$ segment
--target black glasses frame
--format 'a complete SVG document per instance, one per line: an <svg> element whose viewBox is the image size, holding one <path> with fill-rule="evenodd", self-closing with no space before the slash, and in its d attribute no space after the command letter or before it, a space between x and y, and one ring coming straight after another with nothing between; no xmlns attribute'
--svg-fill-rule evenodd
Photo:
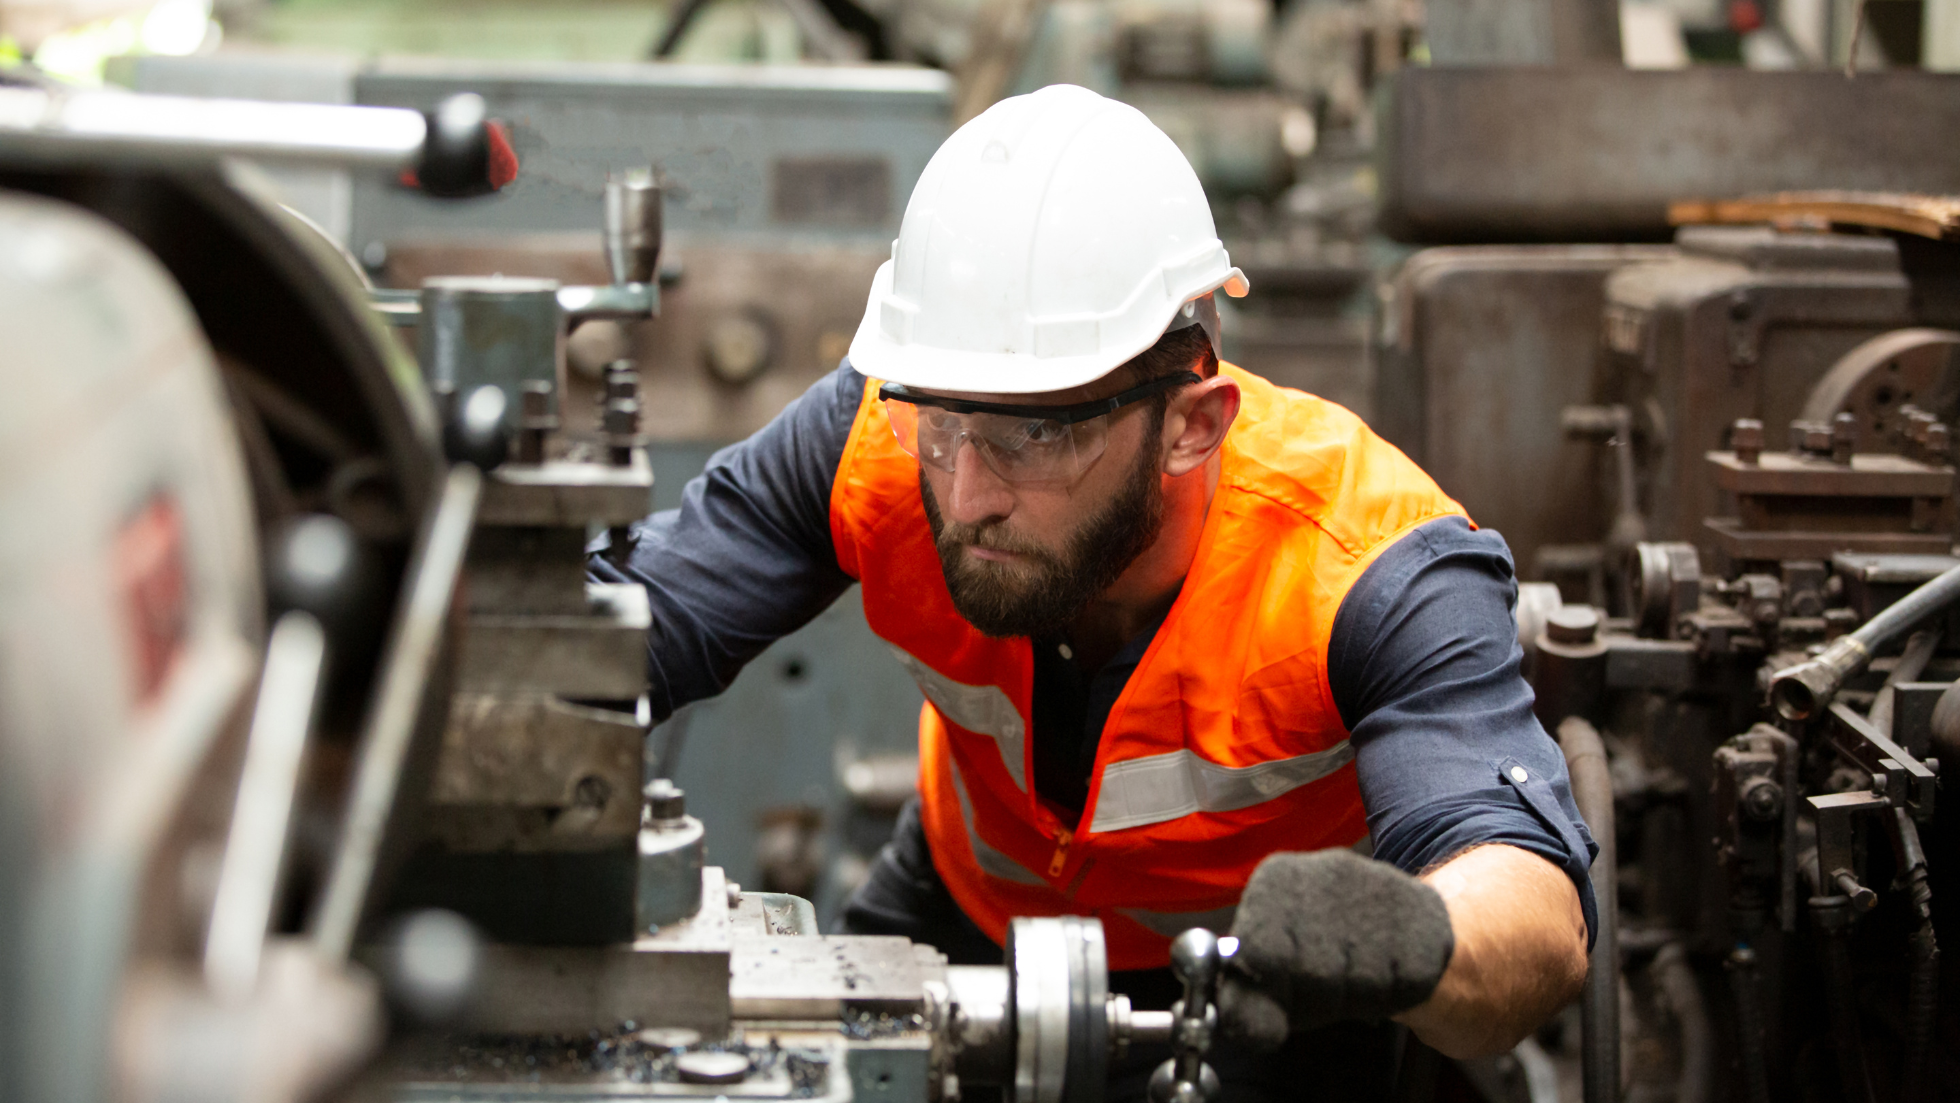
<svg viewBox="0 0 1960 1103"><path fill-rule="evenodd" d="M899 384L883 383L877 396L881 401L894 400L921 406L931 406L962 414L992 414L1031 419L1049 420L1072 425L1102 416L1152 396L1202 381L1198 374L1187 370L1152 380L1104 399L1057 406L1030 405L964 400L920 393Z"/></svg>

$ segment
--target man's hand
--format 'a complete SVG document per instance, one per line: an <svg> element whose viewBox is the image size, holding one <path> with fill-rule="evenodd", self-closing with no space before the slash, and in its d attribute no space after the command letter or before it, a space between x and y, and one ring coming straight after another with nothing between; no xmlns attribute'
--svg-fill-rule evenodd
<svg viewBox="0 0 1960 1103"><path fill-rule="evenodd" d="M1232 931L1240 943L1222 978L1219 1000L1222 1026L1227 1034L1258 1050L1276 1049L1290 1033L1349 1019L1378 1020L1422 1004L1437 987L1451 959L1454 943L1450 914L1439 892L1388 864L1371 861L1346 850L1271 854L1254 872L1241 899Z"/></svg>
<svg viewBox="0 0 1960 1103"><path fill-rule="evenodd" d="M1274 1049L1291 1033L1342 1020L1394 1017L1443 1054L1460 1058L1505 1051L1576 996L1586 974L1586 931L1576 888L1553 863L1516 847L1494 844L1468 850L1419 878L1344 851L1272 855L1257 868L1243 896L1233 928L1241 947L1226 966L1219 997L1222 1029L1253 1048Z"/></svg>

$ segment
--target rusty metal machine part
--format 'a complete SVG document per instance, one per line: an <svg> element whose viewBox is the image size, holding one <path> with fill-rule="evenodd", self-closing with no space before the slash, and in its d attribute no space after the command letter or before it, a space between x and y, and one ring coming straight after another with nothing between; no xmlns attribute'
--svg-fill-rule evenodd
<svg viewBox="0 0 1960 1103"><path fill-rule="evenodd" d="M1680 1086L1704 1092L1720 1073L1707 1065L1709 1019L1683 948L1682 931L1726 943L1727 1006L1738 1031L1737 1091L1749 1098L1775 1098L1789 1075L1771 1047L1792 1030L1829 1042L1845 1092L1894 1090L1924 1099L1931 1023L1939 1002L1933 897L1939 855L1952 829L1936 818L1938 704L1960 668L1942 643L1960 600L1960 565L1950 556L1850 550L1891 530L1910 531L1910 515L1874 524L1892 483L1837 485L1858 477L1926 479L1908 491L1934 499L1932 532L1950 542L1953 468L1940 457L1873 456L1841 445L1836 425L1798 421L1788 453L1768 448L1759 423L1737 423L1733 450L1706 454L1710 483L1757 471L1760 483L1735 482L1749 524L1727 521L1717 532L1737 534L1710 571L1690 544L1640 544L1631 555L1628 618L1583 617L1597 626L1583 655L1553 630L1572 606L1534 613L1545 621L1531 675L1547 715L1607 722L1616 792L1630 781L1645 793L1636 809L1637 866L1622 879L1635 892L1618 925L1636 957L1659 950L1649 967L1697 1059L1682 1066ZM1898 1031L1875 1028L1853 1011L1859 975L1904 950L1910 983ZM1665 827L1684 798L1710 818L1716 861L1683 879L1694 858L1676 852ZM1813 939L1821 975L1814 1015L1775 1002L1793 983L1795 943ZM1695 746L1670 743L1681 729L1716 736L1733 715L1761 719L1697 763ZM1751 496L1789 495L1812 520L1808 530L1774 527L1785 507L1748 505ZM1707 769L1707 794L1670 794L1663 770ZM1897 924L1865 921L1882 908L1894 908L1910 934L1900 945ZM1882 1068L1866 1052L1880 1044L1897 1057ZM1664 713L1644 712L1638 701L1651 695L1667 703ZM1862 519L1856 527L1831 528L1833 511ZM1634 1030L1647 1021L1635 1006Z"/></svg>
<svg viewBox="0 0 1960 1103"><path fill-rule="evenodd" d="M1799 417L1805 421L1830 423L1840 414L1851 414L1858 442L1867 446L1897 445L1907 434L1910 409L1915 408L1951 417L1960 410L1960 374L1952 369L1953 352L1960 343L1960 331L1916 327L1895 330L1876 336L1847 352L1815 383Z"/></svg>

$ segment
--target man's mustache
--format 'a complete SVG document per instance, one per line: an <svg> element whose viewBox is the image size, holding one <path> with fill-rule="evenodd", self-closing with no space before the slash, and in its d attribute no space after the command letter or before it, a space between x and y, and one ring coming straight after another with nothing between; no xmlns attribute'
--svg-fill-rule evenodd
<svg viewBox="0 0 1960 1103"><path fill-rule="evenodd" d="M946 550L971 547L1020 555L1042 562L1053 563L1058 559L1050 549L1007 532L998 522L977 525L944 522L937 542Z"/></svg>

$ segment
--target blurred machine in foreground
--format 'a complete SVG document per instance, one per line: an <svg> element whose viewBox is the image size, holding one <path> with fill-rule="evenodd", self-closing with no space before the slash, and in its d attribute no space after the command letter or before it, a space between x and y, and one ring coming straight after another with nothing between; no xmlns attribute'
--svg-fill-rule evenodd
<svg viewBox="0 0 1960 1103"><path fill-rule="evenodd" d="M1093 918L1015 919L1002 966L958 966L900 937L821 937L807 899L742 891L706 860L705 829L668 778L643 786L645 593L584 581L587 526L619 528L642 514L650 485L630 361L609 366L598 435L562 431L565 329L578 320L658 312L659 192L644 174L612 181L602 210L609 281L585 286L516 278L434 278L413 296L369 288L314 227L262 199L229 154L414 172L425 191L482 192L498 133L473 97L448 100L431 112L174 101L0 87L0 130L0 307L15 342L4 376L16 399L0 422L1 575L0 818L0 1095L48 1101L384 1100L737 1096L755 1099L958 1099L963 1083L1031 1103L1101 1100L1111 1061L1138 1045L1166 1049L1155 1097L1204 1100L1217 1083L1203 1062L1223 946L1206 931L1186 932L1175 956L1190 1014L1139 1010L1109 990L1101 927ZM381 327L417 323L419 366Z"/></svg>

